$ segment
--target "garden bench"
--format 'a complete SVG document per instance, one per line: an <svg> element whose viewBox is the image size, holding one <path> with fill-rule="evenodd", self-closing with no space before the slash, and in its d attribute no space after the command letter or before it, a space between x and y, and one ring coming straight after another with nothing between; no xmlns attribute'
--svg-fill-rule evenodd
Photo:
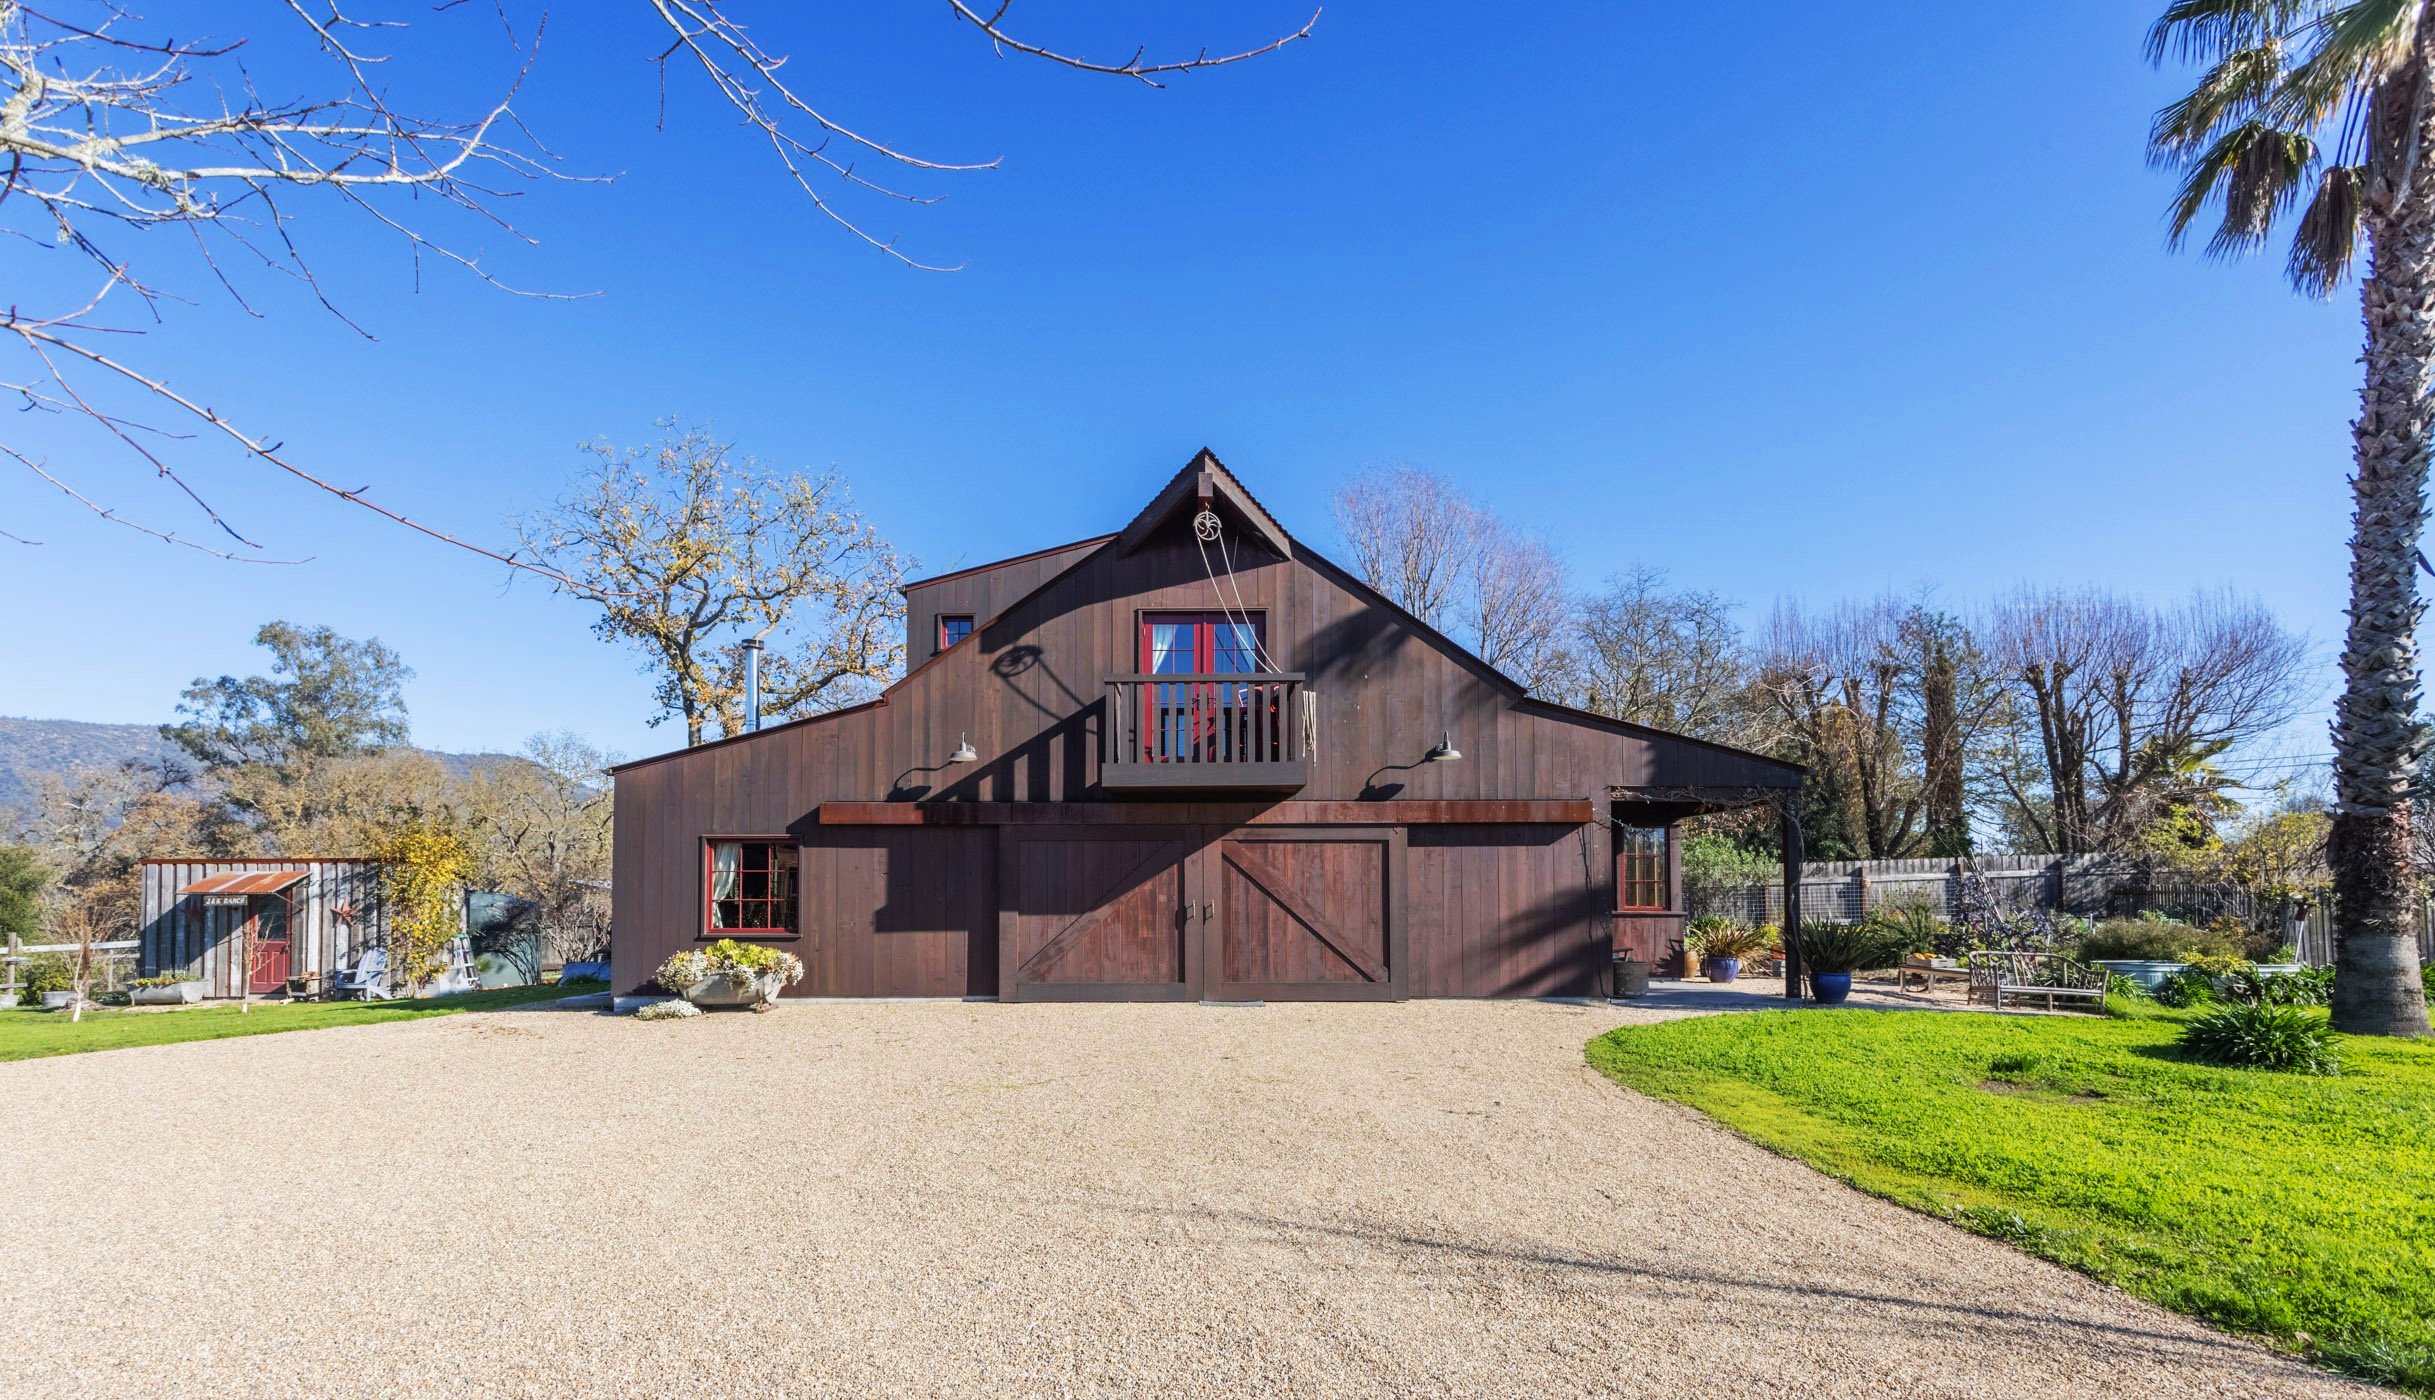
<svg viewBox="0 0 2435 1400"><path fill-rule="evenodd" d="M2107 986L2106 972L2061 955L2048 953L1975 951L1967 955L1970 1000L1988 1002L2000 1011L2010 1002L2041 998L2049 1011L2062 1009L2058 1003L2072 1003L2103 1013Z"/></svg>

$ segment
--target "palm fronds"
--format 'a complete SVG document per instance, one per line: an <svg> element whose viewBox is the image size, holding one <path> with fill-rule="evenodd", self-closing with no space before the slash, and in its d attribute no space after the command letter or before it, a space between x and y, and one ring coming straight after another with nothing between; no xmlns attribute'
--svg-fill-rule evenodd
<svg viewBox="0 0 2435 1400"><path fill-rule="evenodd" d="M2286 270L2289 281L2304 293L2321 298L2330 296L2346 277L2355 255L2361 215L2361 196L2366 176L2365 166L2332 166L2322 172L2315 196L2311 199L2294 234Z"/></svg>
<svg viewBox="0 0 2435 1400"><path fill-rule="evenodd" d="M2168 56L2207 65L2191 92L2158 112L2148 138L2151 161L2183 172L2166 217L2168 246L2179 247L2214 211L2207 255L2226 258L2260 247L2295 208L2300 212L2286 266L2288 279L2306 295L2326 296L2350 274L2370 207L2370 172L2402 168L2413 157L2401 134L2416 123L2373 120L2379 100L2420 105L2434 82L2417 55L2426 0L2172 0L2147 36L2147 56L2161 64Z"/></svg>

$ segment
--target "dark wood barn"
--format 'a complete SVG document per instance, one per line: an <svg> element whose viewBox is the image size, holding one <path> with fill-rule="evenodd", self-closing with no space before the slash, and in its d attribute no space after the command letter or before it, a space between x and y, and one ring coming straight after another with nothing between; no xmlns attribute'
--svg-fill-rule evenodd
<svg viewBox="0 0 2435 1400"><path fill-rule="evenodd" d="M638 991L671 952L727 935L788 946L809 968L791 994L829 997L992 996L1007 1000L1372 998L1596 995L1620 948L1662 964L1677 954L1682 927L1677 822L1696 811L1777 801L1797 787L1800 770L1779 761L1542 702L1288 534L1212 454L1201 452L1121 532L906 585L911 669L874 702L625 765L616 771L613 972L618 991Z"/></svg>

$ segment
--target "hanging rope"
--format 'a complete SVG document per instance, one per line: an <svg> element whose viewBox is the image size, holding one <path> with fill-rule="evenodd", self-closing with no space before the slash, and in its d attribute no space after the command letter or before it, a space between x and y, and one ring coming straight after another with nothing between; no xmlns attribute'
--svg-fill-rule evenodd
<svg viewBox="0 0 2435 1400"><path fill-rule="evenodd" d="M1250 638L1256 666L1272 674L1283 670L1265 646L1246 601L1232 560L1230 545L1224 540L1222 521L1213 510L1202 510L1193 518L1193 531L1205 572L1211 581L1221 614L1230 626L1238 627L1237 636ZM1318 758L1317 692L1306 685L1301 692L1301 711L1298 717L1303 749L1307 758L1314 761ZM1217 568L1211 563L1208 546L1213 542L1218 544L1218 561L1224 565L1225 583L1219 581ZM1231 606L1228 601L1229 587L1234 598Z"/></svg>

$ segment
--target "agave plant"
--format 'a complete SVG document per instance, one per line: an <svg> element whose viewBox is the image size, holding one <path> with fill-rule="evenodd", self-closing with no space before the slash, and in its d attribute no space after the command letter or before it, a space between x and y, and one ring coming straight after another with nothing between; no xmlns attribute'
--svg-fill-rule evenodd
<svg viewBox="0 0 2435 1400"><path fill-rule="evenodd" d="M2415 636L2424 608L2417 585L2418 544L2426 524L2431 425L2426 403L2435 366L2435 0L2172 0L2147 37L2152 61L2174 56L2205 66L2197 86L2154 118L2151 157L2183 173L2169 215L2170 239L2178 245L2214 211L2207 253L2231 257L2263 246L2279 221L2294 219L2285 270L2298 291L2330 297L2365 259L2360 291L2366 330L2360 412L2354 424L2350 596L2342 666L2345 683L2333 720L2336 801L2328 846L2339 938L2332 1020L2344 1031L2423 1036L2430 1030L2412 937L2409 795L2423 745Z"/></svg>

